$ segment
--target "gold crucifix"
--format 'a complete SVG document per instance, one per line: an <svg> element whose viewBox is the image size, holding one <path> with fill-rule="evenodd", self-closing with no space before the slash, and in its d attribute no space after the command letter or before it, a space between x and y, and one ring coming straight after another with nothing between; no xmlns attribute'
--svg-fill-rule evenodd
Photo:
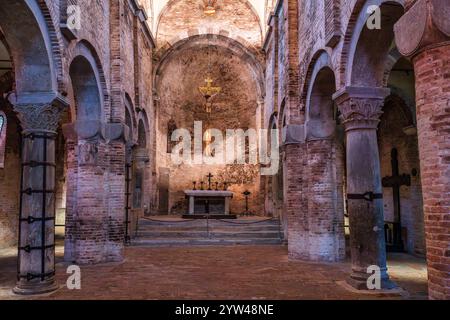
<svg viewBox="0 0 450 320"><path fill-rule="evenodd" d="M199 87L199 90L205 98L207 100L208 100L221 92L222 88L220 87L214 87L212 86L213 80L210 78L212 77L208 77L205 81L207 85L202 87Z"/></svg>

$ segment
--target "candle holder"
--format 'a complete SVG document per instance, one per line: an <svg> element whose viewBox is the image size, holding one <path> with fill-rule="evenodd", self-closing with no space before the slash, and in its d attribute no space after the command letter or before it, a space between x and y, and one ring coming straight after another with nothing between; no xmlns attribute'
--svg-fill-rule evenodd
<svg viewBox="0 0 450 320"><path fill-rule="evenodd" d="M251 195L251 192L247 190L242 194L245 196L245 213L242 215L246 216L250 216L248 200L249 200L249 196Z"/></svg>

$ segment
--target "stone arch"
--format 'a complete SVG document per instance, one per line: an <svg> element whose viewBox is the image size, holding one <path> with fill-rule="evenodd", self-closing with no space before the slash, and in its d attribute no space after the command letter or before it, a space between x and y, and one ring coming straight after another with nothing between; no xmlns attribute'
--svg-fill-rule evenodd
<svg viewBox="0 0 450 320"><path fill-rule="evenodd" d="M388 54L392 43L394 39L393 26L403 13L404 0L358 0L355 5L345 33L343 47L341 54L340 69L340 83L342 87L347 86L362 86L381 87L383 82L384 74L384 59L378 59ZM366 23L369 16L367 13L369 7L374 5L380 6L382 15L382 26L381 30L368 30ZM369 31L373 33L368 37ZM376 48L372 48L375 44Z"/></svg>
<svg viewBox="0 0 450 320"><path fill-rule="evenodd" d="M195 35L210 33L230 35L236 40L241 42L245 45L254 46L261 46L263 39L263 27L259 15L253 5L247 0L239 0L236 2L226 2L222 3L222 7L228 6L232 7L237 5L241 6L233 11L245 9L250 16L254 19L256 24L258 25L253 28L256 35L256 27L258 35L256 39L254 34L252 39L244 39L242 35L246 30L240 30L243 32L236 32L232 33L230 26L234 22L230 20L228 24L224 24L224 28L215 29L214 32L210 32L211 27L199 27L203 24L200 21L197 26L187 28L184 26L175 34L185 33L186 37L182 35L180 39L186 38ZM156 38L159 43L161 40L161 34L164 18L167 17L172 9L176 10L176 5L181 3L180 0L169 0L160 13L156 25ZM192 13L194 19L201 21L201 15L195 16L194 15L199 13L194 10L199 9L203 2L199 0L189 0L193 3L186 3L187 5L191 4L191 10L187 11ZM239 15L233 12L234 19L238 19L245 14L243 13L239 14ZM251 29L248 25L251 21L247 16L246 24L247 23L247 30ZM166 40L170 40L174 37L170 37Z"/></svg>
<svg viewBox="0 0 450 320"><path fill-rule="evenodd" d="M95 52L88 42L82 41L77 44L69 69L69 74L71 79L74 98L76 103L75 118L78 120L96 120L101 122L105 121L105 105L104 96L105 84L102 69L98 62L98 58Z"/></svg>
<svg viewBox="0 0 450 320"><path fill-rule="evenodd" d="M160 53L160 60L155 69L154 76L154 86L158 91L159 87L159 76L163 73L166 66L170 61L170 57L175 53L182 50L198 46L205 45L216 46L224 48L244 60L252 73L253 77L256 81L256 85L258 92L258 96L261 97L265 96L264 71L260 61L259 61L257 52L246 47L237 41L228 37L221 35L205 34L207 35L196 35L179 41L172 46L167 50L162 49Z"/></svg>
<svg viewBox="0 0 450 320"><path fill-rule="evenodd" d="M32 92L38 92L50 94L55 97L58 90L58 73L60 76L60 67L61 58L55 55L58 51L58 41L55 41L54 28L49 17L43 11L43 4L37 1L26 1L4 0L0 6L0 27L10 48L12 57L14 61L15 76L16 82L15 88L18 101L21 102Z"/></svg>

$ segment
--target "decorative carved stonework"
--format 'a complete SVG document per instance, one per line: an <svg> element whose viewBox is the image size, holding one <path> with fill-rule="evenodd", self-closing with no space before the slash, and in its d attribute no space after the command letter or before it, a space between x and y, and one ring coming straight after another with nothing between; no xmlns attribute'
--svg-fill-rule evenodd
<svg viewBox="0 0 450 320"><path fill-rule="evenodd" d="M409 10L399 20L394 27L396 44L401 54L408 57L414 56L426 48L436 46L450 42L450 21L448 18L450 14L450 2L447 0L418 0L408 6Z"/></svg>
<svg viewBox="0 0 450 320"><path fill-rule="evenodd" d="M26 104L24 105L15 105L14 109L17 115L24 130L43 130L56 132L61 115L63 109L58 107L51 104Z"/></svg>
<svg viewBox="0 0 450 320"><path fill-rule="evenodd" d="M96 143L85 142L83 143L78 145L77 149L78 161L79 165L96 165L97 161L98 147Z"/></svg>
<svg viewBox="0 0 450 320"><path fill-rule="evenodd" d="M341 119L346 131L358 129L377 129L382 113L382 107L386 98L390 93L390 89L377 87L354 87L350 86L342 89L334 94L333 98L338 106L341 113Z"/></svg>
<svg viewBox="0 0 450 320"><path fill-rule="evenodd" d="M383 113L382 108L384 100L380 99L354 98L350 98L346 100L339 105L339 109L341 113L341 119L347 131L350 130L371 128L376 129L380 121L380 118Z"/></svg>

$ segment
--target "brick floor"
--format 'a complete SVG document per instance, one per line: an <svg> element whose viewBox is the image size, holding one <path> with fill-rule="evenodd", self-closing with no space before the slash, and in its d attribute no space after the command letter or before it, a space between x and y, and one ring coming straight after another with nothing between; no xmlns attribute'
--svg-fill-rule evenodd
<svg viewBox="0 0 450 320"><path fill-rule="evenodd" d="M68 290L64 285L68 276L65 274L66 266L59 262L57 269L57 279L62 288L51 295L36 297L32 299L208 299L371 299L387 298L382 296L356 294L345 289L336 283L345 279L350 268L349 263L329 264L288 261L286 248L281 246L236 247L149 248L126 248L126 262L119 264L82 267L82 290ZM426 299L427 278L424 260L401 254L391 255L389 263L391 276L409 294L394 299ZM11 294L11 288L14 284L16 263L15 250L2 250L0 254L0 299L30 299ZM62 247L57 247L57 254L60 260L62 256Z"/></svg>

